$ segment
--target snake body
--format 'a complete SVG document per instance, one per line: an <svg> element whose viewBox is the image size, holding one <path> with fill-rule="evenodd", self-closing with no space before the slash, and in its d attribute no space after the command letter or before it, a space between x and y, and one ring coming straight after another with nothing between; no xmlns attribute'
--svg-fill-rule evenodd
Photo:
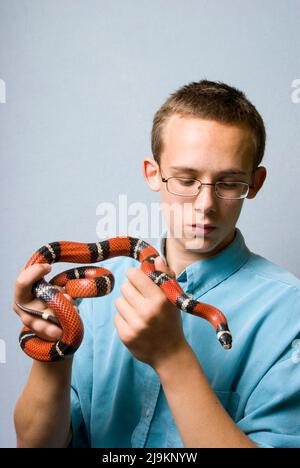
<svg viewBox="0 0 300 468"><path fill-rule="evenodd" d="M74 354L80 345L83 337L83 325L79 315L71 304L56 286L64 286L67 293L74 298L103 296L110 293L114 286L114 278L111 272L104 268L93 266L85 266L71 269L57 275L48 282L44 278L34 283L32 290L33 296L42 300L54 312L54 316L25 307L21 304L17 304L21 309L34 315L40 316L46 320L58 324L62 329L61 339L55 342L46 341L40 338L29 328L25 326L20 333L19 342L24 352L32 358L39 361L58 361L69 355ZM132 237L116 237L94 243L84 243L64 241L50 243L43 246L34 253L25 266L25 269L37 263L45 263L52 264L57 262L84 263L96 263L113 257L126 256L133 258L141 263L141 269L154 283L158 285L172 303L180 310L208 320L215 328L218 340L225 349L230 349L232 345L232 337L225 317L221 311L214 306L194 300L184 292L175 279L165 273L155 269L154 260L159 254L156 249L143 240Z"/></svg>

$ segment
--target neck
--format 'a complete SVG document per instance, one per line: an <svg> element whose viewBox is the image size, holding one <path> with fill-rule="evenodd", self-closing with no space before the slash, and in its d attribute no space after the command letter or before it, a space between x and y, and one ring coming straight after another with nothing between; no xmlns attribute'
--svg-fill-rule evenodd
<svg viewBox="0 0 300 468"><path fill-rule="evenodd" d="M187 250L180 239L175 238L171 237L169 231L165 243L165 252L164 252L167 264L171 270L175 272L176 277L183 271L191 264L201 260L207 259L216 255L226 248L235 238L235 228L222 242L210 250L205 252L199 252Z"/></svg>

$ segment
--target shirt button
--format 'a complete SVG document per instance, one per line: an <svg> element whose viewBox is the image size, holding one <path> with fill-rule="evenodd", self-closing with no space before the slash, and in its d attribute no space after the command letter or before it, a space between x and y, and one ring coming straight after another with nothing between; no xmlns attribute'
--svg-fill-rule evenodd
<svg viewBox="0 0 300 468"><path fill-rule="evenodd" d="M150 415L150 409L148 408L146 412L146 417L148 418Z"/></svg>

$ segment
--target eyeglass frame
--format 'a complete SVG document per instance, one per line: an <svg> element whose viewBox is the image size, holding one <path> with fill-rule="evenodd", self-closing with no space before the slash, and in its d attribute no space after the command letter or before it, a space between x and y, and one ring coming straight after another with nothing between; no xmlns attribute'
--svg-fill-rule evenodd
<svg viewBox="0 0 300 468"><path fill-rule="evenodd" d="M239 200L244 199L248 196L250 187L251 188L253 188L253 185L244 182L238 181L225 181L227 182L218 181L214 183L204 183L197 179L186 177L177 177L173 176L166 178L163 177L161 172L161 168L159 168L162 182L167 184L166 185L167 191L172 194L175 195L187 198L193 198L199 195L200 191L203 186L214 186L214 191L216 196L220 199L235 200ZM168 182L170 179L174 179L193 180L199 182L200 185L198 191L195 195L181 195L170 191L168 187ZM226 182L243 184L248 186L248 190L246 194L242 197L236 198L231 198L221 197L217 194L216 185L219 183L226 183ZM255 171L253 171L252 174L253 175Z"/></svg>

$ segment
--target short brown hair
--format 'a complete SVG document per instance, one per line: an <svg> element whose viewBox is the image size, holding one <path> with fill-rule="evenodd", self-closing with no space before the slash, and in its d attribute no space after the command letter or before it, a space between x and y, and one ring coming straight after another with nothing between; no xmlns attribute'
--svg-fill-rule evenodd
<svg viewBox="0 0 300 468"><path fill-rule="evenodd" d="M263 158L265 148L266 134L264 123L261 116L255 107L246 97L244 93L237 89L224 83L205 80L197 82L193 82L180 88L169 97L156 113L153 120L153 124L151 136L151 142L153 157L159 163L161 154L163 150L163 140L162 135L165 124L171 115L176 114L184 116L190 116L213 120L224 123L241 125L248 128L252 134L255 145L255 149L254 170L258 167Z"/></svg>

